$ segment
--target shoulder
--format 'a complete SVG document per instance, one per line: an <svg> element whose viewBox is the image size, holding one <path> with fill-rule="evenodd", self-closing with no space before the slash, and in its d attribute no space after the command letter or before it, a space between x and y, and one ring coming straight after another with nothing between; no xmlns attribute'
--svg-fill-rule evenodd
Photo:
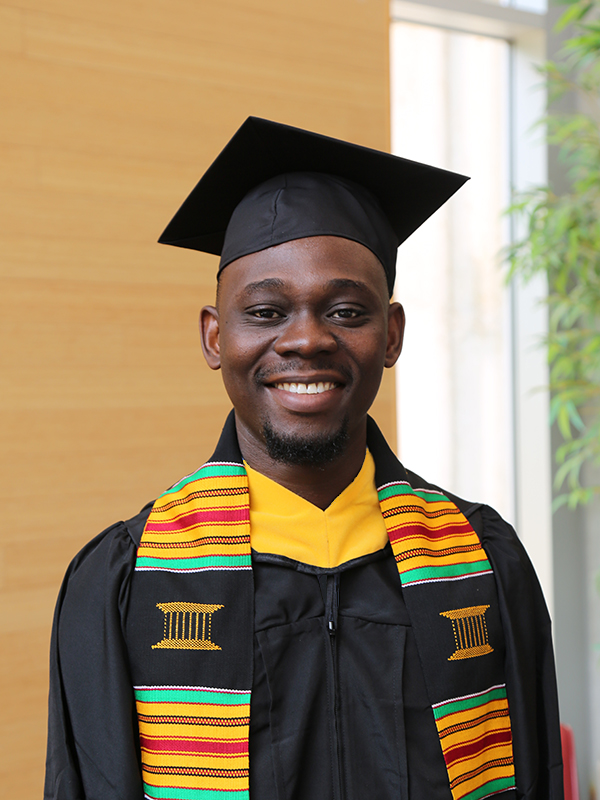
<svg viewBox="0 0 600 800"><path fill-rule="evenodd" d="M64 614L71 610L75 613L92 603L103 605L109 595L121 595L123 585L129 582L135 563L137 550L145 524L153 504L149 503L136 515L128 520L117 522L104 530L85 545L73 558L67 570L58 599L57 610Z"/></svg>
<svg viewBox="0 0 600 800"><path fill-rule="evenodd" d="M125 556L129 553L137 551L146 521L151 511L153 503L148 503L138 514L127 520L118 522L110 526L87 543L74 557L69 568L73 572L83 569L91 563L96 567L103 562L118 555Z"/></svg>

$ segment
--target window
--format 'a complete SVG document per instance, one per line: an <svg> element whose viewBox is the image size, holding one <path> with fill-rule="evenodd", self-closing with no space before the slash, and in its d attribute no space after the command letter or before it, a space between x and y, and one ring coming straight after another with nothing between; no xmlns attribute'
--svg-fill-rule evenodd
<svg viewBox="0 0 600 800"><path fill-rule="evenodd" d="M544 352L538 345L546 327L543 283L506 288L498 254L511 235L508 219L500 214L509 203L511 184L518 190L545 181L545 150L541 137L530 132L531 125L543 114L544 101L534 64L544 58L545 14L476 0L393 0L391 34L392 144L394 153L473 176L454 198L399 249L396 295L408 310L405 349L397 369L399 453L406 466L463 497L495 506L517 529L534 562L551 608L552 602L551 456L547 414L547 372Z"/></svg>
<svg viewBox="0 0 600 800"><path fill-rule="evenodd" d="M408 316L405 349L398 369L399 435L400 453L410 467L457 494L487 501L509 518L514 518L512 479L511 375L509 358L510 326L508 299L497 257L507 237L500 217L509 200L508 145L508 106L509 46L504 40L397 21L392 28L392 148L398 154L472 176L459 193L400 249L396 297L405 304ZM413 420L423 418L426 424L416 427ZM433 363L427 356L435 352Z"/></svg>

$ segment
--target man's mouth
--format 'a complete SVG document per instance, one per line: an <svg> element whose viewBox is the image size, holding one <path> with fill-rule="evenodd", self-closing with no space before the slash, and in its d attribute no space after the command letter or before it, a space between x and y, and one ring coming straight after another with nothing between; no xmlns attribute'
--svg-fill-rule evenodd
<svg viewBox="0 0 600 800"><path fill-rule="evenodd" d="M311 383L289 382L274 383L275 388L288 392L298 394L321 394L335 389L340 384L333 382L315 382Z"/></svg>

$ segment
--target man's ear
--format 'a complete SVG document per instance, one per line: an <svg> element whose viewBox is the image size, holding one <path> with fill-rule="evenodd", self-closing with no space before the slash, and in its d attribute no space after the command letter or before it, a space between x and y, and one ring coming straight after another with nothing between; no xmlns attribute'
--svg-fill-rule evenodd
<svg viewBox="0 0 600 800"><path fill-rule="evenodd" d="M199 323L201 342L203 354L208 365L211 369L216 370L220 369L221 365L220 352L220 344L219 311L213 306L206 306L201 309Z"/></svg>
<svg viewBox="0 0 600 800"><path fill-rule="evenodd" d="M387 368L394 366L400 355L402 349L405 325L405 315L403 307L400 303L393 303L389 306L388 315L388 333L385 362Z"/></svg>

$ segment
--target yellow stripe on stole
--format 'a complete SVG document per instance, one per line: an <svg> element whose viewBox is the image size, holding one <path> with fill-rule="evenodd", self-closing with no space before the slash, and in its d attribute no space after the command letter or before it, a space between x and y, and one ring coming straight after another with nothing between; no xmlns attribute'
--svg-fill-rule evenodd
<svg viewBox="0 0 600 800"><path fill-rule="evenodd" d="M435 501L428 501L415 494L403 494L387 497L380 501L380 506L383 514L395 510L398 514L402 514L403 518L410 519L414 521L426 519L433 525L438 524L443 524L452 519L464 520L464 516L453 503L447 500ZM416 507L423 512L412 510ZM404 507L408 510L403 511Z"/></svg>
<svg viewBox="0 0 600 800"><path fill-rule="evenodd" d="M406 528L412 528L411 533L402 535L403 549L409 549L413 546L421 545L439 549L444 549L449 543L453 546L458 546L473 545L477 544L473 537L472 532L468 531L456 533L444 533L442 528L436 529L442 532L442 536L430 534L430 533L421 520L416 526L416 530L414 524L408 525L399 525L389 528L394 535ZM447 527L450 530L455 527L453 523Z"/></svg>
<svg viewBox="0 0 600 800"><path fill-rule="evenodd" d="M250 705L231 706L207 704L163 703L146 703L139 700L136 705L138 714L140 734L155 738L185 737L190 738L209 738L221 741L229 741L247 738L249 727L247 721L237 725L219 724L219 720L227 721L248 720L250 715ZM158 717L155 721L143 720L143 716ZM197 723L202 718L207 719L206 723ZM190 717L195 722L189 722L185 719Z"/></svg>
<svg viewBox="0 0 600 800"><path fill-rule="evenodd" d="M182 515L192 502L195 508L202 510L213 508L229 508L244 505L244 501L247 497L248 491L246 487L240 484L235 487L227 487L228 494L215 493L226 489L215 489L212 495L207 487L202 487L196 492L192 491L164 495L157 499L154 508L158 514L170 514L173 518Z"/></svg>
<svg viewBox="0 0 600 800"><path fill-rule="evenodd" d="M204 703L182 703L174 702L170 703L150 702L138 700L136 704L138 714L168 716L210 717L215 718L230 719L250 716L250 707L248 703L231 705Z"/></svg>
<svg viewBox="0 0 600 800"><path fill-rule="evenodd" d="M210 508L216 506L228 506L232 504L240 504L240 494L220 494L220 492L243 489L247 490L248 483L246 475L237 475L217 478L213 477L197 479L188 483L176 492L169 492L158 498L153 508L153 513L171 507L175 514L186 502L193 502L199 508ZM202 494L196 497L189 497L197 492Z"/></svg>
<svg viewBox="0 0 600 800"><path fill-rule="evenodd" d="M157 724L140 721L140 733L146 736L154 738L209 738L219 741L235 741L244 737L244 726L217 726L213 724L167 723L161 721L159 732Z"/></svg>
<svg viewBox="0 0 600 800"><path fill-rule="evenodd" d="M249 547L248 542L243 542L239 544L221 543L195 545L188 547L151 547L152 541L147 537L145 544L140 545L138 552L138 557L146 556L150 556L154 558L172 558L174 549L177 551L177 557L191 558L222 554L225 547L227 556L240 555L247 555ZM160 543L164 543L164 538L160 538Z"/></svg>
<svg viewBox="0 0 600 800"><path fill-rule="evenodd" d="M484 770L480 772L475 776L456 785L453 790L453 797L458 800L484 784L490 781L514 776L514 766L512 762L505 766L495 767ZM466 769L460 772L469 772ZM511 750L510 756L513 755Z"/></svg>
<svg viewBox="0 0 600 800"><path fill-rule="evenodd" d="M430 518L418 513L405 513L399 510L396 514L384 518L389 530L395 531L410 527L425 528L424 535L427 530L442 531L446 528L450 529L458 525L464 525L464 519L459 518L454 515L446 515L436 518ZM464 534L476 541L476 537L469 531L464 531Z"/></svg>
<svg viewBox="0 0 600 800"><path fill-rule="evenodd" d="M217 768L222 769L243 769L247 768L247 755L223 756L208 755L178 754L177 755L161 753L144 749L144 765L151 767L178 764L176 765L192 768L213 768L214 764L218 762Z"/></svg>

